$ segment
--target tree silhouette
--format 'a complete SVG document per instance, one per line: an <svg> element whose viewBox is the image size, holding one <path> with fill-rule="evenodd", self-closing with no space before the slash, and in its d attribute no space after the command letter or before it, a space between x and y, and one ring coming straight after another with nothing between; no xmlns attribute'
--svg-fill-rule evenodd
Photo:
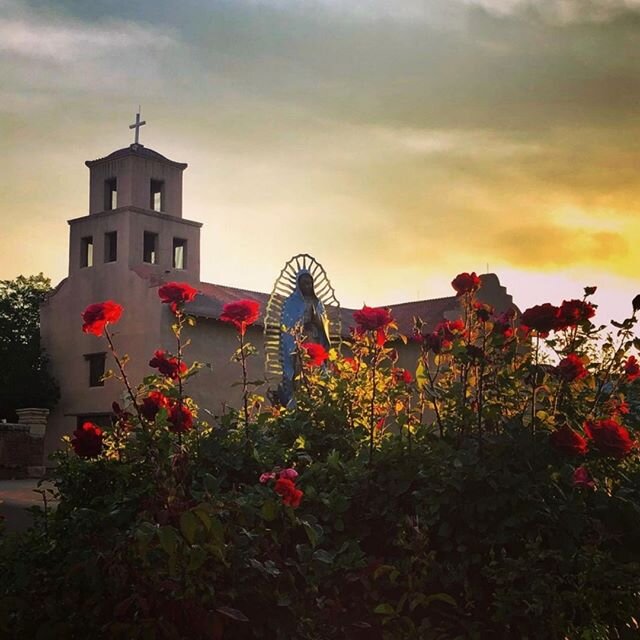
<svg viewBox="0 0 640 640"><path fill-rule="evenodd" d="M39 306L51 288L51 280L40 273L34 276L18 276L15 280L0 280L0 417L12 422L17 419L15 409L30 407L53 408L59 397L59 387L48 371L48 361L40 342L40 325Z"/></svg>

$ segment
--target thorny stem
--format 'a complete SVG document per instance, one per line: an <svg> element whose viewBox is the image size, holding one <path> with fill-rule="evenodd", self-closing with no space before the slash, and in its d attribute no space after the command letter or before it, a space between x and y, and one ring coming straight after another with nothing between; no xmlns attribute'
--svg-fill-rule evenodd
<svg viewBox="0 0 640 640"><path fill-rule="evenodd" d="M180 447L182 444L182 425L183 417L182 413L183 401L183 391L182 376L180 372L180 369L182 361L182 354L181 331L183 326L184 318L181 310L176 311L176 318L178 323L174 333L176 337L177 347L177 351L176 355L178 368L177 372L178 378L178 391L179 389L177 420L178 440Z"/></svg>
<svg viewBox="0 0 640 640"><path fill-rule="evenodd" d="M140 425L144 427L144 422L139 405L136 400L135 395L130 384L121 360L117 354L111 337L105 325L104 334L106 338L112 355L117 365L122 377L122 379L125 385L131 401L135 409Z"/></svg>
<svg viewBox="0 0 640 640"><path fill-rule="evenodd" d="M558 411L562 409L562 401L564 397L564 392L567 386L567 380L562 380L556 392L553 403L553 416L557 415Z"/></svg>
<svg viewBox="0 0 640 640"><path fill-rule="evenodd" d="M482 422L484 399L484 376L485 364L486 342L487 335L485 321L482 324L483 329L482 338L482 358L479 366L478 379L478 437L480 450L482 447L482 437L483 433L482 428Z"/></svg>
<svg viewBox="0 0 640 640"><path fill-rule="evenodd" d="M466 415L466 396L468 376L468 366L464 363L460 372L461 394L461 419L460 441L465 436L467 418ZM465 294L464 314L465 312L464 323L466 340L466 344L468 347L469 341L471 315L471 294Z"/></svg>
<svg viewBox="0 0 640 640"><path fill-rule="evenodd" d="M604 388L609 380L611 372L619 354L623 347L624 343L629 338L629 331L626 330L621 333L620 343L611 358L609 364L599 385L590 412L593 415L601 398ZM617 389L619 383L617 383L614 390ZM635 311L634 313L632 317L635 317ZM611 396L613 395L614 391L612 391Z"/></svg>
<svg viewBox="0 0 640 640"><path fill-rule="evenodd" d="M424 367L427 377L429 384L430 391L432 392L432 400L433 404L439 431L440 438L444 436L444 431L440 413L438 404L437 399L435 396L435 376L436 375L432 376L427 360Z"/></svg>
<svg viewBox="0 0 640 640"><path fill-rule="evenodd" d="M531 417L531 432L533 436L535 433L536 401L537 383L539 356L539 349L540 337L537 333L536 337L535 358L535 364L532 376L532 380Z"/></svg>
<svg viewBox="0 0 640 640"><path fill-rule="evenodd" d="M377 342L374 343L372 364L372 390L370 412L370 435L369 458L369 466L372 465L374 445L375 417L376 380L376 374L378 354L378 347Z"/></svg>
<svg viewBox="0 0 640 640"><path fill-rule="evenodd" d="M468 368L466 364L463 364L460 373L461 395L460 402L461 400L461 426L459 436L461 442L466 430L466 394L467 384Z"/></svg>
<svg viewBox="0 0 640 640"><path fill-rule="evenodd" d="M245 423L245 431L247 442L250 442L249 423L248 394L247 373L244 337L244 331L240 331L239 334L240 348L242 371L242 383L243 403Z"/></svg>
<svg viewBox="0 0 640 640"><path fill-rule="evenodd" d="M45 538L49 541L49 511L48 502L46 494L46 489L36 490L41 495L43 502L44 508L43 506L44 516L44 528Z"/></svg>

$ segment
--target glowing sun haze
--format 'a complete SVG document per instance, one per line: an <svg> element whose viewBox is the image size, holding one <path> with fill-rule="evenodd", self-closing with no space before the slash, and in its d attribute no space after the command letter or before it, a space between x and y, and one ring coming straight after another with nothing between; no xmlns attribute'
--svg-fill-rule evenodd
<svg viewBox="0 0 640 640"><path fill-rule="evenodd" d="M92 2L0 0L0 130L3 140L0 173L3 232L0 279L42 271L56 282L67 274L68 220L88 213L88 172L83 163L131 143L128 127L140 102L147 125L141 132L142 143L177 161L190 163L185 175L185 218L202 221L202 280L268 291L284 262L293 254L308 251L325 265L343 305L384 304L452 294L449 282L460 271L496 272L520 306L580 296L583 285L599 285L600 320L629 315L631 298L638 293L638 248L640 231L640 2L617 0L383 0L96 0Z"/></svg>

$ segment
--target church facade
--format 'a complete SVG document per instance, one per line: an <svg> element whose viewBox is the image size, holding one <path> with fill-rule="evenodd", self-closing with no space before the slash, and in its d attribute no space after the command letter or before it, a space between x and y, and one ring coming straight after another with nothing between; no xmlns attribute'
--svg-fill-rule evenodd
<svg viewBox="0 0 640 640"><path fill-rule="evenodd" d="M41 339L62 392L60 402L50 415L45 437L45 455L58 448L61 436L69 434L86 419L104 425L110 423L112 402L122 397L122 383L113 378L102 380L105 371L116 369L104 339L81 332L81 313L89 304L111 299L125 307L121 320L112 327L117 353L128 354L127 373L134 384L154 372L147 364L156 349L175 350L175 339L171 330L173 315L158 299L158 287L169 281L187 282L198 290L197 298L187 306L187 312L196 318L197 326L185 328L191 341L185 352L186 363L197 361L206 365L187 383L186 390L201 407L200 417L206 421L223 411L225 402L237 403L240 393L233 385L240 373L228 360L237 346L235 329L218 320L227 302L248 298L258 301L264 314L270 294L200 281L200 238L202 223L182 217L182 177L187 164L173 161L137 142L97 160L85 162L89 170L89 214L69 220L69 275L58 284L41 307ZM414 315L419 317L431 328L441 320L459 317L458 299L451 297L389 305L402 333L410 333ZM512 300L494 274L486 274L479 297L501 311L513 306ZM246 336L258 348L258 357L250 359L250 379L264 379L263 328L260 321L249 329ZM399 345L401 364L411 367L415 362L415 345ZM347 333L352 324L352 310L342 308L341 312L343 333ZM277 379L266 382L277 387Z"/></svg>

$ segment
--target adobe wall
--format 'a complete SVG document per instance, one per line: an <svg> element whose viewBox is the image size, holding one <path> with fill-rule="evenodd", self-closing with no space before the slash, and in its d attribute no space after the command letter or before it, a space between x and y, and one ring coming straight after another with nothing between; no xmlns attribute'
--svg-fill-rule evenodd
<svg viewBox="0 0 640 640"><path fill-rule="evenodd" d="M60 385L61 399L51 414L45 438L45 456L59 447L62 436L70 434L76 429L77 414L110 413L112 402L122 397L122 384L116 379L105 380L104 386L89 387L89 364L84 355L94 353L107 352L106 369L118 370L115 361L111 358L106 339L83 333L81 314L89 304L113 299L124 307L120 322L110 327L117 351L122 355L127 354L130 360L126 368L129 375L134 382L151 373L147 365L154 351L161 342L161 307L155 287L150 287L149 281L126 269L120 270L117 278L110 277L106 271L100 279L88 268L67 279L41 307L41 331L42 345L50 357L51 371Z"/></svg>

